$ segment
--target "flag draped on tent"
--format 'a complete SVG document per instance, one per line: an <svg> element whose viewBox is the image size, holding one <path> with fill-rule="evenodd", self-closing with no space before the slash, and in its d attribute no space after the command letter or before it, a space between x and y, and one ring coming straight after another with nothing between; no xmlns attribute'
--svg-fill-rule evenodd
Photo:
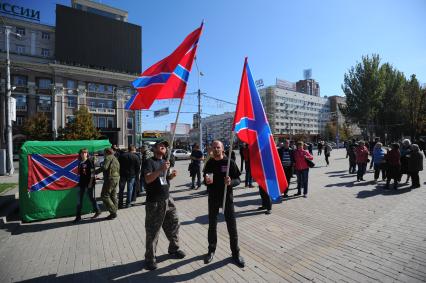
<svg viewBox="0 0 426 283"><path fill-rule="evenodd" d="M149 109L156 99L162 99L183 98L186 90L187 83L197 48L198 41L202 32L203 24L201 26L188 35L173 53L150 67L146 70L132 83L133 87L137 90L136 94L132 96L126 104L125 108L132 110Z"/></svg>
<svg viewBox="0 0 426 283"><path fill-rule="evenodd" d="M234 130L239 139L249 145L250 165L252 175L261 188L265 190L273 200L278 199L283 192L287 189L288 185L273 137L263 107L259 94L255 86L246 57L243 71L234 121Z"/></svg>

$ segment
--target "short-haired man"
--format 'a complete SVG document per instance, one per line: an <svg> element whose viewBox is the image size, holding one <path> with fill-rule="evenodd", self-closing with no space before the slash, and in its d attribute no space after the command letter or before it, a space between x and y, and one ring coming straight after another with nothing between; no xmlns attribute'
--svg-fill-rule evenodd
<svg viewBox="0 0 426 283"><path fill-rule="evenodd" d="M136 177L139 176L140 167L141 163L139 158L136 154L136 147L133 145L129 145L127 152L121 154L118 159L120 163L120 171L119 194L119 202L118 207L123 208L124 189L127 183L127 188L126 207L129 208L131 204L136 187L135 188L136 181Z"/></svg>
<svg viewBox="0 0 426 283"><path fill-rule="evenodd" d="M155 253L159 235L160 229L163 229L170 243L168 249L168 253L174 257L181 259L185 257L185 253L179 249L179 241L178 234L180 225L174 201L169 195L170 180L176 176L177 173L174 169L169 175L170 162L165 159L168 143L165 141L158 141L154 146L154 156L146 161L144 165L144 173L146 185L146 217L145 221L146 237L146 248L145 259L146 269L153 270L157 268Z"/></svg>
<svg viewBox="0 0 426 283"><path fill-rule="evenodd" d="M233 195L232 188L240 184L240 172L235 162L231 158L229 171L229 175L226 179L226 175L228 160L224 155L224 147L222 142L217 140L212 143L213 157L207 161L204 170L204 181L207 186L208 196L208 216L209 220L208 239L208 252L204 259L206 264L212 261L216 249L217 239L217 215L223 202L225 183L227 186L227 191L225 207L225 218L230 239L230 244L232 253L232 257L235 263L240 267L244 267L244 260L240 255L240 250L238 244L238 239L236 222L233 201Z"/></svg>

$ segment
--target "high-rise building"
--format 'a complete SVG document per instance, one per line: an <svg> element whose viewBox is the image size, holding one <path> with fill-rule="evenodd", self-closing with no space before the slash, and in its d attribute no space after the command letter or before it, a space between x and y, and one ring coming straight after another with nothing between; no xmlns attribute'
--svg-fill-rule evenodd
<svg viewBox="0 0 426 283"><path fill-rule="evenodd" d="M313 79L307 79L303 80L299 80L297 83L296 81L296 91L299 92L314 96L320 96L320 87L318 82L317 82Z"/></svg>
<svg viewBox="0 0 426 283"><path fill-rule="evenodd" d="M203 132L203 144L210 144L214 140L219 140L223 142L225 146L229 144L233 121L235 112L226 112L222 114L209 116L201 119L202 128Z"/></svg>
<svg viewBox="0 0 426 283"><path fill-rule="evenodd" d="M16 119L13 123L13 136L14 152L17 152L21 145L26 139L22 132L22 126L26 120L41 113L46 114L49 119L53 133L52 139L56 138L58 130L73 119L75 111L85 105L93 117L94 124L100 131L103 137L109 139L111 143L124 147L135 142L136 133L141 131L137 127L141 122L135 123L135 117L142 117L124 109L125 102L133 93L131 83L141 71L141 27L127 22L127 12L101 4L83 0L72 0L72 7L56 5L56 25L52 26L6 15L2 16L5 25L10 27L12 31L21 35L20 37L10 35L11 83L13 89L12 95L16 100ZM0 36L0 61L1 95L5 98L6 67L5 69L6 47L5 32L1 31ZM2 114L0 126L1 133L5 132L5 118ZM5 138L1 134L1 148L5 147ZM4 109L5 101L1 98L1 109Z"/></svg>

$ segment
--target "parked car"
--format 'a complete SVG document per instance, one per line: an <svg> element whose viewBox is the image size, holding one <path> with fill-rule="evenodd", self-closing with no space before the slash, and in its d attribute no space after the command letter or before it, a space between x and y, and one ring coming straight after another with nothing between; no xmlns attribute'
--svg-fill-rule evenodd
<svg viewBox="0 0 426 283"><path fill-rule="evenodd" d="M177 160L190 159L190 157L191 153L185 150L181 149L174 149L172 152L173 155L176 161Z"/></svg>

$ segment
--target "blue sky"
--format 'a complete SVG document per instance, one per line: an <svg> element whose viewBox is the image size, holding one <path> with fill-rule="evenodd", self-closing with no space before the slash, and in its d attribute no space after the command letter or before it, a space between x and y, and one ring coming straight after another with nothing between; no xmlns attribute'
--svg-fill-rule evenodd
<svg viewBox="0 0 426 283"><path fill-rule="evenodd" d="M201 89L208 95L229 101L236 102L244 58L247 55L254 79L263 79L265 85L274 84L276 77L295 82L303 77L303 70L311 67L313 76L320 84L321 96L342 95L341 86L345 72L365 55L376 53L380 55L383 62L388 62L401 71L408 77L414 73L422 84L426 82L426 0L351 0L343 1L339 0L259 1L244 0L228 1L223 0L207 1L198 0L180 1L165 0L143 1L106 0L100 2L129 12L129 22L142 26L142 66L143 70L172 52L189 32L198 27L203 19L207 22L199 44L198 55L198 64L204 75L201 79ZM12 2L41 10L41 22L54 25L55 17L54 10L56 2L70 7L70 0L62 1L16 1ZM163 129L176 118L173 114L154 119L151 112L147 111L144 115L144 129ZM235 110L233 106L203 98L202 105L203 111L206 115ZM196 112L196 97L188 94L184 101L183 112ZM198 90L195 64L188 83L187 91L192 92ZM170 106L172 112L177 109L177 102L163 101L153 105L152 109ZM192 113L183 113L179 122L192 123Z"/></svg>

